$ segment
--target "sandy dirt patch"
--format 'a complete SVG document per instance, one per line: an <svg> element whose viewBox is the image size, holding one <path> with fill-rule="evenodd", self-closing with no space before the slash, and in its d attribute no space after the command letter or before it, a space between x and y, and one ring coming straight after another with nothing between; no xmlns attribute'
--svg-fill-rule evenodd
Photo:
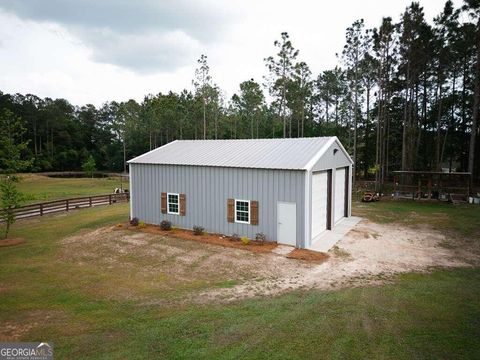
<svg viewBox="0 0 480 360"><path fill-rule="evenodd" d="M139 299L147 302L178 301L204 301L197 296L200 292L234 286L250 282L262 283L267 279L288 278L284 287L288 288L287 283L301 274L301 269L311 269L314 265L307 262L300 262L263 250L270 247L275 250L276 246L258 246L262 251L247 251L245 247L235 248L214 245L195 240L188 240L144 232L137 232L116 227L105 227L73 236L62 240L62 247L58 255L60 261L68 262L75 266L75 275L88 283L88 277L94 278L94 283L84 288L100 296L119 299Z"/></svg>
<svg viewBox="0 0 480 360"><path fill-rule="evenodd" d="M480 261L479 256L467 249L451 248L443 246L449 241L443 233L427 228L414 228L392 224L378 224L363 220L330 250L328 260L319 265L315 265L309 268L298 267L295 272L284 271L275 278L266 278L260 282L247 282L230 289L220 289L202 295L212 298L219 297L225 300L232 300L259 295L275 295L287 290L305 288L331 289L350 286L360 286L368 284L382 283L395 274L416 271L425 271L433 267L456 267L478 265ZM302 262L297 260L291 260L295 264Z"/></svg>
<svg viewBox="0 0 480 360"><path fill-rule="evenodd" d="M136 232L115 227L99 229L72 237L63 240L62 258L102 273L103 279L95 286L95 291L111 297L139 298L152 303L165 301L154 290L181 292L181 302L229 301L256 296L269 296L292 290L309 288L328 289L385 282L394 274L415 271L426 271L433 267L450 267L480 265L479 254L466 248L443 246L450 241L443 233L427 228L416 228L392 224L378 224L363 220L348 233L327 255L321 254L317 261L298 260L312 255L298 250L293 254L282 247L273 248L271 252L255 252L221 246L145 232Z"/></svg>

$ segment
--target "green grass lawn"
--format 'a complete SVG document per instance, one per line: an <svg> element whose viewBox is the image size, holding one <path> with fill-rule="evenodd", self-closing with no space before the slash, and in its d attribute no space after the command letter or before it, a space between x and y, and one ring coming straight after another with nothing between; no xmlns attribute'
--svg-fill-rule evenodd
<svg viewBox="0 0 480 360"><path fill-rule="evenodd" d="M22 181L19 184L19 189L26 197L26 204L31 203L75 197L80 197L84 196L108 194L112 193L115 188L120 187L120 178L55 178L34 174L21 174ZM128 189L128 179L123 181L123 187Z"/></svg>
<svg viewBox="0 0 480 360"><path fill-rule="evenodd" d="M469 204L454 204L439 202L429 202L402 200L397 201L393 200L386 200L372 203L353 202L352 215L364 217L378 223L387 223L396 222L408 225L428 225L436 229L456 233L463 236L480 235L480 206Z"/></svg>
<svg viewBox="0 0 480 360"><path fill-rule="evenodd" d="M24 237L28 242L18 246L0 248L0 328L15 327L22 341L53 341L57 358L113 359L126 358L141 359L150 358L293 359L479 359L480 355L480 269L436 270L429 274L409 274L398 276L391 284L333 291L295 291L282 296L251 299L228 304L193 305L174 301L162 301L171 294L157 292L155 302L147 302L134 296L127 298L108 297L97 291L100 282L116 286L118 279L112 271L101 272L87 259L80 265L61 257L62 239L85 230L125 221L128 215L128 204L117 204L18 222L13 226L12 237ZM401 204L367 204L366 213L373 214L410 214ZM446 212L449 226L458 227L456 220L450 219L455 213L442 207L434 211L419 207L414 210L426 217L427 213ZM219 277L218 283L230 281Z"/></svg>

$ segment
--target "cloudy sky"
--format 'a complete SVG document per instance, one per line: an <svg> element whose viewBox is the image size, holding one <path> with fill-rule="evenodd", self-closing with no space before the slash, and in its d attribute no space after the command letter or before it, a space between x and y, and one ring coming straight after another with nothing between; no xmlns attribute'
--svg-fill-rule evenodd
<svg viewBox="0 0 480 360"><path fill-rule="evenodd" d="M410 1L396 0L339 0L321 1L237 0L221 1L199 0L195 1L173 0L0 0L0 91L12 93L32 93L42 97L63 97L77 105L88 103L98 105L107 100L142 99L145 94L190 89L197 60L202 53L207 54L213 79L229 97L236 91L240 82L252 78L261 83L266 70L263 59L275 53L273 42L283 30L289 33L294 46L300 50L300 59L308 63L314 74L337 64L335 53L340 52L344 43L345 30L355 19L364 18L367 27L377 27L383 16L392 16L396 21ZM421 0L428 20L442 11L444 0ZM458 7L462 0L454 0Z"/></svg>

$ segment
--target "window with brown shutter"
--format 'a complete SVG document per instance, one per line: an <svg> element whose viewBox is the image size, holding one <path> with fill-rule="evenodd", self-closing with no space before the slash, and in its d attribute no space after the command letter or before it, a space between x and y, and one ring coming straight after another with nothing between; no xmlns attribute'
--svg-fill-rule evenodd
<svg viewBox="0 0 480 360"><path fill-rule="evenodd" d="M253 225L258 225L258 201L252 200L250 202L250 219L251 217L250 223Z"/></svg>
<svg viewBox="0 0 480 360"><path fill-rule="evenodd" d="M234 221L234 203L235 203L234 199L228 199L227 202L227 221L231 223L235 222Z"/></svg>
<svg viewBox="0 0 480 360"><path fill-rule="evenodd" d="M167 194L166 192L162 192L161 195L161 212L163 213L167 213Z"/></svg>
<svg viewBox="0 0 480 360"><path fill-rule="evenodd" d="M185 216L186 210L186 198L185 194L181 194L179 195L180 201L180 214L181 216Z"/></svg>

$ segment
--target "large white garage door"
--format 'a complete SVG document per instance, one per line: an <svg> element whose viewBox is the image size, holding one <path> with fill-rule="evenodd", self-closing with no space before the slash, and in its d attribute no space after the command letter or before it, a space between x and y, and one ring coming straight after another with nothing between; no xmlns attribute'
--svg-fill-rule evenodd
<svg viewBox="0 0 480 360"><path fill-rule="evenodd" d="M327 172L321 172L313 174L312 179L312 240L321 233L326 230L327 224L327 198L328 194L327 190L328 182Z"/></svg>
<svg viewBox="0 0 480 360"><path fill-rule="evenodd" d="M341 168L336 170L335 177L335 201L334 222L336 223L344 217L345 211L345 168Z"/></svg>

